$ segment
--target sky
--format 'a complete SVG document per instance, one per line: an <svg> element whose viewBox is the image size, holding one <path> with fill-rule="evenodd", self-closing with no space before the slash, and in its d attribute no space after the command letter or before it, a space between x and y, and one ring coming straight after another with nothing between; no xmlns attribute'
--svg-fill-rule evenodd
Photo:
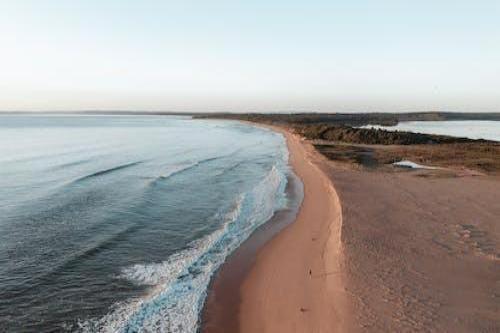
<svg viewBox="0 0 500 333"><path fill-rule="evenodd" d="M360 112L387 111L400 112L430 110L449 111L500 111L500 0L350 0L283 1L279 0L226 1L110 0L0 0L0 111L142 110L146 111L319 112Z"/></svg>

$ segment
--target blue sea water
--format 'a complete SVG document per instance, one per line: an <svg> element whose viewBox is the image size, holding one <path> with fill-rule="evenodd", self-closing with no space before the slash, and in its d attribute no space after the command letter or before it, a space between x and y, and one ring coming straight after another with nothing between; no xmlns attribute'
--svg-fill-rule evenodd
<svg viewBox="0 0 500 333"><path fill-rule="evenodd" d="M276 210L286 208L287 200L285 189L289 172L284 137L274 132L230 121L196 120L186 117L147 116L11 115L0 118L0 331L44 332L63 331L104 332L195 332L199 326L199 316L211 276L224 261L256 228L270 219Z"/></svg>

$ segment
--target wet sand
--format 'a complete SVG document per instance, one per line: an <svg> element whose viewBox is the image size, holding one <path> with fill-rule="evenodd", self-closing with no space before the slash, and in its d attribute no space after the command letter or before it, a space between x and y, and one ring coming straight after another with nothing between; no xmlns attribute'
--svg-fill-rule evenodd
<svg viewBox="0 0 500 333"><path fill-rule="evenodd" d="M202 332L207 333L238 332L239 328L239 322L238 317L241 300L240 289L242 284L255 262L257 254L264 244L270 240L288 225L294 222L303 197L303 191L302 184L298 178L294 175L289 175L286 190L289 202L287 209L277 211L273 217L267 222L255 230L253 234L232 254L229 256L224 264L217 272L211 282L204 309L202 316Z"/></svg>

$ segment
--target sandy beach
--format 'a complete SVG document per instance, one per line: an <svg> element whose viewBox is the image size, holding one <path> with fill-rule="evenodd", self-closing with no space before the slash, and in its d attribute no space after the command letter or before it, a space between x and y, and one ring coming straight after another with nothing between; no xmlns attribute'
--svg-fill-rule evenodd
<svg viewBox="0 0 500 333"><path fill-rule="evenodd" d="M342 222L340 202L330 181L316 163L321 163L322 157L308 144L299 137L279 128L273 128L285 135L290 153L290 163L293 169L304 185L304 199L294 222L265 244L257 253L248 274L241 278L237 289L239 304L229 301L227 294L234 295L235 289L229 281L235 281L229 277L242 267L241 252L246 250L239 249L222 270L222 278L226 283L220 283L221 276L216 277L205 314L206 323L204 332L234 332L236 315L238 332L343 332L348 330L351 318L342 275L343 255L341 243L341 228ZM215 293L220 301L214 301ZM215 319L209 315L220 317ZM224 309L233 306L230 310Z"/></svg>
<svg viewBox="0 0 500 333"><path fill-rule="evenodd" d="M233 276L232 285L219 276L215 278L206 307L204 332L420 332L497 332L500 328L499 244L500 182L497 176L461 177L424 171L396 172L366 171L327 160L303 139L280 128L273 128L285 135L290 153L290 164L304 185L304 200L294 222L259 244L252 258L243 262L238 252L222 269L222 277ZM241 272L235 279L233 271Z"/></svg>
<svg viewBox="0 0 500 333"><path fill-rule="evenodd" d="M341 239L342 220L340 203L337 195L329 180L315 164L318 154L298 137L285 132L290 153L290 163L296 173L301 179L304 185L304 199L295 222L285 229L262 249L253 268L241 287L240 332L344 332L348 330L350 315L341 272L344 260Z"/></svg>

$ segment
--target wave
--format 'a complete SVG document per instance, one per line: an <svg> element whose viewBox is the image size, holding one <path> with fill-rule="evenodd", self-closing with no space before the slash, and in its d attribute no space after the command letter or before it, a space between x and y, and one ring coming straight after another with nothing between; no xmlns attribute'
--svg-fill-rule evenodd
<svg viewBox="0 0 500 333"><path fill-rule="evenodd" d="M77 183L83 181L93 178L101 176L117 171L132 167L140 164L144 162L142 161L135 161L137 162L133 162L120 165L111 168L98 171L88 175L86 175L77 179L73 181L73 183Z"/></svg>
<svg viewBox="0 0 500 333"><path fill-rule="evenodd" d="M215 231L192 243L186 248L172 255L163 262L139 264L124 268L118 277L140 285L150 285L148 294L139 300L118 304L105 316L96 320L90 320L80 323L79 330L83 332L143 332L156 331L179 332L195 332L199 324L198 320L206 295L208 285L213 274L229 255L258 227L270 219L276 210L284 207L285 199L286 171L274 166L252 191L241 194L235 201L231 210L220 216L224 220L220 228Z"/></svg>
<svg viewBox="0 0 500 333"><path fill-rule="evenodd" d="M181 164L173 167L167 172L164 174L154 178L151 180L150 185L153 186L157 185L165 180L189 170L199 165L199 162L195 162L193 163Z"/></svg>
<svg viewBox="0 0 500 333"><path fill-rule="evenodd" d="M181 164L177 165L172 168L165 174L159 176L153 179L150 184L154 186L163 181L172 177L186 172L193 169L214 161L231 157L239 153L244 148L240 148L228 154L210 157L193 162Z"/></svg>

